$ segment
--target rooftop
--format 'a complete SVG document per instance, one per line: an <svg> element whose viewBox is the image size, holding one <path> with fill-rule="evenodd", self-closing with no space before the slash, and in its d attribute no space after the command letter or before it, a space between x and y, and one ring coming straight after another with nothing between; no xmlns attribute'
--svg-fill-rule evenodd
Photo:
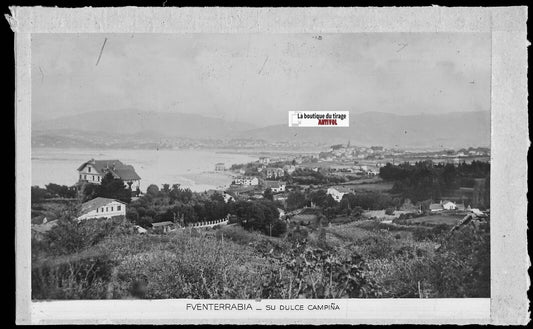
<svg viewBox="0 0 533 329"><path fill-rule="evenodd" d="M134 167L130 165L126 165L119 160L97 160L91 159L80 166L77 170L80 171L88 164L92 165L98 173L103 174L111 172L117 176L121 179L126 181L129 180L141 180L140 176L136 173Z"/></svg>
<svg viewBox="0 0 533 329"><path fill-rule="evenodd" d="M113 202L118 202L124 204L126 203L114 199L99 197L95 198L82 204L81 214L85 214L96 209L107 205Z"/></svg>

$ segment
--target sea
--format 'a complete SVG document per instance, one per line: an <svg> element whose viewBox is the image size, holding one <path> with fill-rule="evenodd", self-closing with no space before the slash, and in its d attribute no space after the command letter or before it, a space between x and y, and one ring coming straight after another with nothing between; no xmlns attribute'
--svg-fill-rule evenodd
<svg viewBox="0 0 533 329"><path fill-rule="evenodd" d="M113 159L119 160L125 164L133 165L136 171L141 178L141 190L145 191L148 185L156 183L160 188L162 184L179 184L184 188L189 188L194 191L201 192L210 189L217 189L226 187L231 183L233 175L229 172L214 172L215 164L221 162L228 168L233 164L247 163L259 159L255 156L235 152L229 153L218 152L214 150L176 150L172 149L150 150L128 149L72 149L50 148L33 148L31 156L32 174L32 186L37 185L43 187L49 183L71 186L77 182L78 178L77 168L83 163L91 159L98 159L102 160Z"/></svg>

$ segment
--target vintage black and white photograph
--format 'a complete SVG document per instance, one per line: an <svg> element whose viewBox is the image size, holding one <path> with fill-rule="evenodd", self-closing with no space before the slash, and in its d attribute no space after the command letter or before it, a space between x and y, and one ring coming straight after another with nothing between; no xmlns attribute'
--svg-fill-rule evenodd
<svg viewBox="0 0 533 329"><path fill-rule="evenodd" d="M178 299L471 298L490 297L491 33L438 33L223 34L194 33L188 34L101 33L31 34L31 300L126 299ZM349 111L349 127L288 127L288 111Z"/></svg>

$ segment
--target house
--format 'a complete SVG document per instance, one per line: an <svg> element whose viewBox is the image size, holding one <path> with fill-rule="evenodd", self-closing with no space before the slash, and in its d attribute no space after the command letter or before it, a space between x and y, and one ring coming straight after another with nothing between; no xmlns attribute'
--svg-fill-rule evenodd
<svg viewBox="0 0 533 329"><path fill-rule="evenodd" d="M444 209L442 204L440 203L433 203L429 205L429 210L432 212L436 212L443 211Z"/></svg>
<svg viewBox="0 0 533 329"><path fill-rule="evenodd" d="M344 195L348 194L353 193L353 191L345 187L341 186L335 186L328 188L327 193L327 194L332 196L335 201L340 202L342 199Z"/></svg>
<svg viewBox="0 0 533 329"><path fill-rule="evenodd" d="M225 203L227 203L231 201L235 201L235 198L231 195L228 193L224 192L223 195Z"/></svg>
<svg viewBox="0 0 533 329"><path fill-rule="evenodd" d="M270 158L268 157L261 156L263 157L259 157L259 162L263 164L268 165L270 162Z"/></svg>
<svg viewBox="0 0 533 329"><path fill-rule="evenodd" d="M367 171L367 175L370 176L378 176L380 173L380 171L375 169L370 169Z"/></svg>
<svg viewBox="0 0 533 329"><path fill-rule="evenodd" d="M442 202L442 208L445 210L455 210L457 207L455 203L450 201L446 201Z"/></svg>
<svg viewBox="0 0 533 329"><path fill-rule="evenodd" d="M269 188L271 189L273 193L277 193L284 192L286 187L286 183L285 182L275 181L265 181L264 184L265 189Z"/></svg>
<svg viewBox="0 0 533 329"><path fill-rule="evenodd" d="M245 185L249 186L258 185L259 183L259 181L257 177L249 176L239 176L234 179L233 184L238 185Z"/></svg>
<svg viewBox="0 0 533 329"><path fill-rule="evenodd" d="M118 178L124 181L130 189L135 189L140 188L140 176L135 171L133 166L124 164L118 160L97 160L91 159L78 167L79 183L89 183L100 184L102 180L107 173L111 173L114 178Z"/></svg>
<svg viewBox="0 0 533 329"><path fill-rule="evenodd" d="M225 164L223 163L216 163L215 166L215 171L224 171L225 169Z"/></svg>
<svg viewBox="0 0 533 329"><path fill-rule="evenodd" d="M159 232L163 233L167 233L174 230L174 223L169 221L165 221L161 222L153 223L152 224L153 229Z"/></svg>
<svg viewBox="0 0 533 329"><path fill-rule="evenodd" d="M138 225L134 225L135 228L139 234L146 234L147 232L147 230L142 227Z"/></svg>
<svg viewBox="0 0 533 329"><path fill-rule="evenodd" d="M282 177L285 175L285 171L281 168L267 168L264 170L267 178L277 178Z"/></svg>
<svg viewBox="0 0 533 329"><path fill-rule="evenodd" d="M116 216L126 216L126 203L113 199L98 197L82 204L82 206L78 220L92 219L97 218L110 218Z"/></svg>
<svg viewBox="0 0 533 329"><path fill-rule="evenodd" d="M205 191L205 194L209 196L210 197L214 195L214 194L218 194L222 196L224 200L225 203L227 203L230 201L235 201L234 197L226 192L212 189Z"/></svg>
<svg viewBox="0 0 533 329"><path fill-rule="evenodd" d="M290 175L291 174L296 170L296 166L292 165L285 165L282 169Z"/></svg>

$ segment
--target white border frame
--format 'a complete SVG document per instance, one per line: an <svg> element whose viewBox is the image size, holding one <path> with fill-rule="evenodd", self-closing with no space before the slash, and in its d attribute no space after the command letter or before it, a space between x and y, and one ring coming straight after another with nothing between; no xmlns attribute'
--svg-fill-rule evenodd
<svg viewBox="0 0 533 329"><path fill-rule="evenodd" d="M21 324L86 323L375 323L456 323L526 324L529 319L527 293L530 284L527 271L530 264L527 248L527 153L529 146L527 100L527 7L473 8L447 8L433 7L362 8L109 8L75 8L11 7L12 16L6 15L15 34L16 82L15 126L16 130L16 323ZM31 33L191 33L202 32L225 33L331 33L378 32L492 32L491 173L492 230L491 235L491 299L422 299L335 300L342 313L312 312L290 313L279 315L257 312L184 312L184 304L191 300L121 301L72 301L32 302L30 297L31 281L30 225L31 145Z"/></svg>

